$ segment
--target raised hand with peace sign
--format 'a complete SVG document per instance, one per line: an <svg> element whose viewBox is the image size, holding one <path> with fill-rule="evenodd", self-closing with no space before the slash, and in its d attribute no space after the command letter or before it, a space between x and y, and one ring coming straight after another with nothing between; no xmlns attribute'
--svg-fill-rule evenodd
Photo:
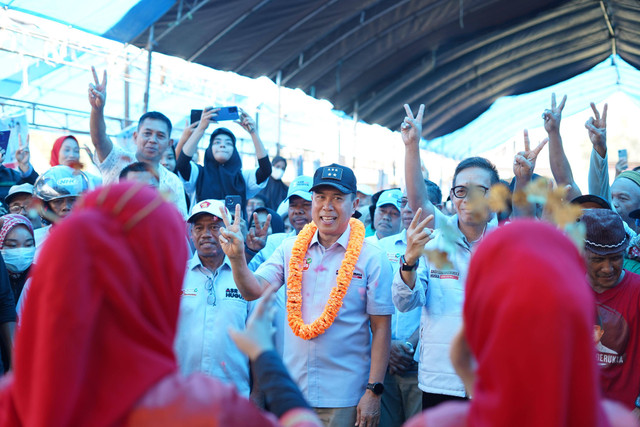
<svg viewBox="0 0 640 427"><path fill-rule="evenodd" d="M595 104L591 101L590 105L594 113L594 117L590 117L585 124L585 128L588 130L589 137L595 149L602 158L605 157L607 148L606 143L606 123L608 104L605 103L602 112L601 116Z"/></svg>
<svg viewBox="0 0 640 427"><path fill-rule="evenodd" d="M549 140L548 138L543 139L536 148L532 149L530 147L530 141L528 133L528 130L525 129L523 133L524 135L524 150L516 154L514 160L513 172L518 182L523 184L529 181L533 174L537 157L541 150L542 150Z"/></svg>

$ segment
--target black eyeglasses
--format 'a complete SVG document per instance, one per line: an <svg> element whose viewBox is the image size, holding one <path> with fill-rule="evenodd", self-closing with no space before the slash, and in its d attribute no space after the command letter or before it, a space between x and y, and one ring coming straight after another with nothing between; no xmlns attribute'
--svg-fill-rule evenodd
<svg viewBox="0 0 640 427"><path fill-rule="evenodd" d="M456 186L451 189L452 194L457 198L462 199L466 197L470 192L479 194L483 196L488 192L489 188L482 186L474 186L470 187L462 186Z"/></svg>

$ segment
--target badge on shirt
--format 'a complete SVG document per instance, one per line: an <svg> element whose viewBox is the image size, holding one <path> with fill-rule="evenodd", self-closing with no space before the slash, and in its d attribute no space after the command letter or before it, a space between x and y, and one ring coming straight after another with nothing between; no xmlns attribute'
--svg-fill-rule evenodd
<svg viewBox="0 0 640 427"><path fill-rule="evenodd" d="M354 271L352 277L352 279L360 279L360 281L363 277L362 273L361 273ZM336 277L339 273L339 270L336 270Z"/></svg>
<svg viewBox="0 0 640 427"><path fill-rule="evenodd" d="M394 264L398 262L402 254L398 253L387 252L387 256L389 261Z"/></svg>
<svg viewBox="0 0 640 427"><path fill-rule="evenodd" d="M225 292L225 298L234 299L245 301L245 300L237 288L227 288Z"/></svg>
<svg viewBox="0 0 640 427"><path fill-rule="evenodd" d="M181 291L181 296L197 296L198 289L196 288L186 288Z"/></svg>
<svg viewBox="0 0 640 427"><path fill-rule="evenodd" d="M307 271L309 269L312 262L312 258L308 257L310 258L306 258L303 262L303 271Z"/></svg>
<svg viewBox="0 0 640 427"><path fill-rule="evenodd" d="M447 279L459 280L460 273L458 271L454 270L445 270L431 269L430 273L430 277L432 278Z"/></svg>

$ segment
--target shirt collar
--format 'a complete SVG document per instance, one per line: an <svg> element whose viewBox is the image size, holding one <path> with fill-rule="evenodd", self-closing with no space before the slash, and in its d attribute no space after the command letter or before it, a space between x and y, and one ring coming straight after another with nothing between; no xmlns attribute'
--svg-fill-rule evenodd
<svg viewBox="0 0 640 427"><path fill-rule="evenodd" d="M348 225L346 229L334 244L336 243L340 245L345 249L347 248L349 240L350 234L350 225ZM320 245L318 238L318 231L317 229L313 236L309 246L311 247L312 245L316 244Z"/></svg>
<svg viewBox="0 0 640 427"><path fill-rule="evenodd" d="M187 266L189 271L192 271L200 267L205 268L202 264L198 255L197 251L196 251L191 259L188 261ZM217 269L219 269L225 266L229 269L231 269L230 262L227 256L225 255L223 262L219 268Z"/></svg>
<svg viewBox="0 0 640 427"><path fill-rule="evenodd" d="M489 231L498 226L497 216L493 213L491 219L487 223L483 235L479 241L473 243L468 242L466 238L461 231L458 226L458 216L459 215L455 214L448 218L449 224L453 225L459 234L458 238L459 242L470 248L473 244L477 243L483 239L485 234Z"/></svg>

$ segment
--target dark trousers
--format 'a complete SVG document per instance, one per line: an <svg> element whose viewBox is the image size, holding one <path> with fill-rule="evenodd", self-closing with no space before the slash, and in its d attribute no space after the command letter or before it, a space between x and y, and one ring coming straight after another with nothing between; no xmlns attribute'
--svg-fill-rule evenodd
<svg viewBox="0 0 640 427"><path fill-rule="evenodd" d="M453 396L449 395L437 394L423 392L422 397L422 411L435 406L446 401L464 401L469 399L465 397Z"/></svg>

